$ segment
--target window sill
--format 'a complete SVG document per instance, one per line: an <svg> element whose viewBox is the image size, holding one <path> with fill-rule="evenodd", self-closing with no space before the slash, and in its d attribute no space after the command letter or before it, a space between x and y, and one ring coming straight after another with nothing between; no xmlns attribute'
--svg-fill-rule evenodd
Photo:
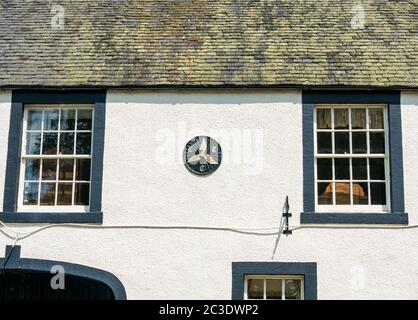
<svg viewBox="0 0 418 320"><path fill-rule="evenodd" d="M86 212L82 213L64 212L56 212L52 213L46 212L11 212L13 213L5 212L0 212L0 221L7 223L73 223L81 223L102 224L103 220L103 212Z"/></svg>
<svg viewBox="0 0 418 320"><path fill-rule="evenodd" d="M398 225L408 225L408 213L399 213L395 212L389 213L324 213L306 212L302 212L300 224L375 224Z"/></svg>

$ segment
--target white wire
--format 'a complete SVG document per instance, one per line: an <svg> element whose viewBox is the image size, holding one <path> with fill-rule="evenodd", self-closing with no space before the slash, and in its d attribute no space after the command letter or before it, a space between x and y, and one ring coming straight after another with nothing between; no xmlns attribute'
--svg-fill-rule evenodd
<svg viewBox="0 0 418 320"><path fill-rule="evenodd" d="M9 231L19 236L19 239L24 239L30 236L47 229L52 228L59 228L61 227L95 229L178 229L201 230L226 231L248 234L261 235L278 235L280 227L272 228L247 228L233 227L199 226L174 225L172 226L150 225L101 225L79 224L70 223L56 224L50 224L28 232L20 232L16 231L5 224L4 222L0 221L0 225ZM277 232L270 232L275 231Z"/></svg>
<svg viewBox="0 0 418 320"><path fill-rule="evenodd" d="M198 230L226 231L239 233L265 236L272 235L280 235L283 226L264 228L251 228L229 227L203 226L171 225L173 226L149 225L101 225L79 224L70 223L58 224L50 224L28 232L23 232L17 231L11 228L0 220L0 226L16 236L11 236L5 233L9 237L21 240L29 237L44 230L52 228L75 228L98 229L175 229ZM418 228L418 225L400 226L393 226L385 225L381 226L377 225L305 225L301 226L294 226L290 227L291 232L304 229L387 229L413 229Z"/></svg>

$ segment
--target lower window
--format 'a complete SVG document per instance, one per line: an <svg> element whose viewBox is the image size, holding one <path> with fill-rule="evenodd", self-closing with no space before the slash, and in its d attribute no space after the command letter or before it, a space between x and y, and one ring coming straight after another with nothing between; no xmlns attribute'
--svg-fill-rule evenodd
<svg viewBox="0 0 418 320"><path fill-rule="evenodd" d="M303 276L286 276L282 275L278 276L270 275L266 276L260 275L254 276L245 276L244 298L248 300L303 300L303 296L304 280Z"/></svg>

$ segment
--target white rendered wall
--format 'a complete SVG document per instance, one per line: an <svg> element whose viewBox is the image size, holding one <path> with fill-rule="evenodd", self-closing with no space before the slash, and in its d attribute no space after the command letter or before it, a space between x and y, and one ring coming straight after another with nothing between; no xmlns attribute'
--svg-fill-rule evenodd
<svg viewBox="0 0 418 320"><path fill-rule="evenodd" d="M303 198L301 93L297 91L236 91L232 92L138 91L115 91L108 92L107 101L103 188L104 225L179 225L253 228L278 227L284 198L288 194L293 215L291 225L298 225ZM293 235L281 238L275 256L272 261L277 236L246 235L222 231L170 230L106 230L51 228L20 241L23 257L67 261L103 269L113 273L124 283L129 299L231 299L231 261L267 261L318 262L318 299L416 299L418 295L418 230L390 230L348 229L344 230L306 229L295 231ZM403 134L406 208L412 223L418 223L415 212L418 191L416 163L418 142L418 94L406 93L402 96ZM176 157L190 138L200 134L209 135L219 140L225 156L224 162L212 176L197 177L189 173ZM258 150L253 143L231 143L222 131L217 137L216 129L230 129L236 141L247 141L246 135L262 137L261 162L250 157L240 157L236 154L249 146ZM1 159L5 159L9 116L9 110L1 104L0 123ZM0 200L2 197L5 163L0 161ZM14 241L0 234L0 249ZM20 232L32 230L35 225L15 226Z"/></svg>

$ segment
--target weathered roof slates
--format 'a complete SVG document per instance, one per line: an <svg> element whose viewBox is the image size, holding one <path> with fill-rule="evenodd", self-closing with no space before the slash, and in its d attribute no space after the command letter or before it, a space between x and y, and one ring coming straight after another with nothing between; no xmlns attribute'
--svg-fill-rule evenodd
<svg viewBox="0 0 418 320"><path fill-rule="evenodd" d="M326 0L124 0L68 0L60 2L40 0L0 0L0 87L55 86L93 86L104 87L137 86L335 86L418 88L418 0ZM50 10L59 3L64 11L64 28L52 28L51 22L58 13ZM365 24L360 28L352 23L363 16Z"/></svg>

